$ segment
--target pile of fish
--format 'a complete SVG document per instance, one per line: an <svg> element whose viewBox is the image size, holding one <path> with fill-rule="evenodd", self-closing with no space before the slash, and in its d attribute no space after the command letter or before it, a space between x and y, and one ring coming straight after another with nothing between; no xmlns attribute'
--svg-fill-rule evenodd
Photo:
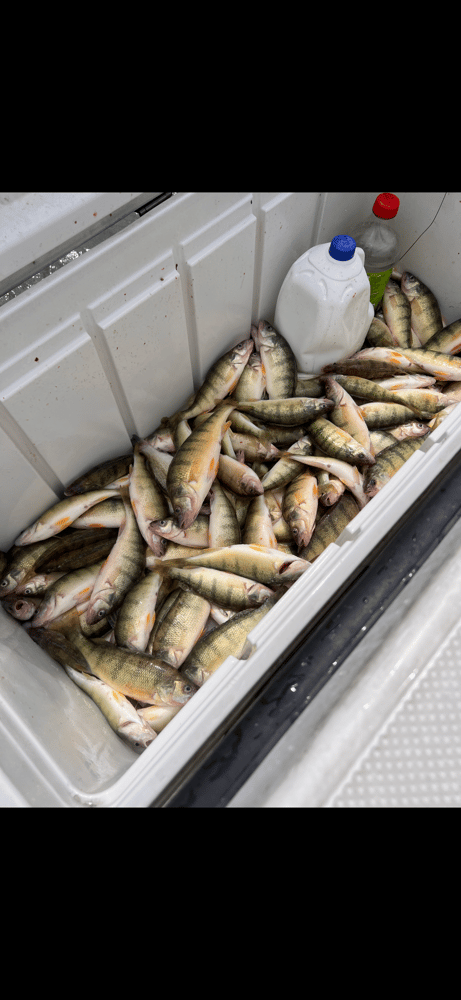
<svg viewBox="0 0 461 1000"><path fill-rule="evenodd" d="M361 351L308 377L300 377L288 342L265 320L251 327L249 336L215 361L197 392L145 439L133 435L131 452L98 465L66 487L63 497L20 534L8 553L0 555L0 595L3 605L100 708L111 727L137 751L145 749L230 654L244 660L252 653L247 637L258 622L389 480L461 398L461 319L445 326L434 293L413 275L393 273Z"/></svg>

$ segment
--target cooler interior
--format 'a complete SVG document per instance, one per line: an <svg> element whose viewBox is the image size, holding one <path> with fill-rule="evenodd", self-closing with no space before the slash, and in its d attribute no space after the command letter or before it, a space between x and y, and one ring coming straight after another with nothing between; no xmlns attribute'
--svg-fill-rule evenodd
<svg viewBox="0 0 461 1000"><path fill-rule="evenodd" d="M0 547L7 551L20 531L60 497L66 484L98 461L129 451L131 434L146 435L200 385L209 366L263 318L273 322L278 291L290 265L312 245L329 240L368 212L376 193L175 193L98 242L0 305L0 430L6 473L0 483L1 524ZM27 635L18 623L0 609L0 781L4 805L34 806L142 806L166 804L248 708L336 597L372 558L375 551L459 453L461 417L455 410L385 487L289 591L250 636L255 649L248 662L229 657L139 758L112 732L96 706ZM447 324L461 315L458 250L461 196L453 193L397 193L402 201L397 223L405 251L398 266L412 270L434 290ZM24 278L25 262L16 257L10 273ZM91 226L82 229L85 238L91 239Z"/></svg>

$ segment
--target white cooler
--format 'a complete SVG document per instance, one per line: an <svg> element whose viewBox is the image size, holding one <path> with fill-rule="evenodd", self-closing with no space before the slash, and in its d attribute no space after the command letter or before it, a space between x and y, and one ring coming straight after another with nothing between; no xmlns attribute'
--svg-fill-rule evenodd
<svg viewBox="0 0 461 1000"><path fill-rule="evenodd" d="M277 294L289 266L312 245L328 240L368 213L377 193L141 193L48 195L0 194L2 241L0 248L0 429L2 448L0 547L6 552L22 529L63 495L64 486L98 461L129 451L131 434L147 435L200 384L209 366L262 319L273 322ZM248 661L229 657L139 757L117 737L93 703L5 611L0 607L0 805L33 807L167 807L240 720L340 594L372 562L373 554L461 451L461 409L456 408L385 487L286 594L249 636L255 650ZM321 738L338 760L345 739L350 767L375 736L378 723L365 737L358 713L370 684L379 705L379 677L388 675L386 656L377 662L376 643L356 670L334 672L306 712L318 714L306 737L299 723L279 740L284 771L293 772L289 791L276 792L266 776L253 795L250 781L229 805L330 805L336 785L320 776L333 771L317 738L334 703L342 706ZM406 251L398 266L414 271L435 292L447 324L461 316L461 193L397 193L402 203L395 223ZM395 709L395 700L383 699L378 725ZM351 695L360 678L364 686L357 712ZM413 624L426 620L424 606L415 606ZM361 736L354 744L349 727L359 726ZM310 791L297 798L295 788L310 784ZM344 780L344 768L337 773L337 783ZM425 599L421 587L414 601Z"/></svg>

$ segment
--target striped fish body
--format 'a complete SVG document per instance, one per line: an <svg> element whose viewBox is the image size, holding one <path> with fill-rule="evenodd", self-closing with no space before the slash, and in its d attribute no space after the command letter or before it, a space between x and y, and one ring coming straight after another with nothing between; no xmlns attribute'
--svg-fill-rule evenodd
<svg viewBox="0 0 461 1000"><path fill-rule="evenodd" d="M77 669L83 669L102 680L112 688L129 698L149 704L161 705L182 706L196 691L195 685L179 675L178 671L161 661L144 653L123 649L102 639L98 640L89 639L82 634L73 617L67 620L62 618L59 622L58 633L62 633L74 651L75 661L71 664Z"/></svg>
<svg viewBox="0 0 461 1000"><path fill-rule="evenodd" d="M201 386L196 395L192 405L180 413L181 419L189 419L213 408L218 399L224 399L236 386L248 360L254 349L254 342L252 338L248 338L237 345L220 357L209 369Z"/></svg>
<svg viewBox="0 0 461 1000"><path fill-rule="evenodd" d="M353 496L347 491L339 498L338 502L325 513L317 524L308 544L300 553L301 557L312 563L325 549L330 543L336 540L344 529L359 511L359 507Z"/></svg>
<svg viewBox="0 0 461 1000"><path fill-rule="evenodd" d="M441 330L430 337L425 344L425 349L450 354L455 354L461 351L461 319L457 319Z"/></svg>
<svg viewBox="0 0 461 1000"><path fill-rule="evenodd" d="M259 352L253 350L244 368L237 384L233 390L233 395L236 400L257 400L262 398L266 385L266 372Z"/></svg>
<svg viewBox="0 0 461 1000"><path fill-rule="evenodd" d="M295 390L297 369L295 356L290 346L284 337L279 333L266 321L261 321L253 335L256 346L260 354L265 373L267 396L271 399L293 397Z"/></svg>
<svg viewBox="0 0 461 1000"><path fill-rule="evenodd" d="M208 535L207 546L215 548L240 543L240 528L234 506L216 478L210 490L210 514L208 524Z"/></svg>
<svg viewBox="0 0 461 1000"><path fill-rule="evenodd" d="M320 416L309 425L309 435L320 449L327 455L352 464L373 464L374 458L370 451L361 446L348 432L339 427L332 424L330 420Z"/></svg>
<svg viewBox="0 0 461 1000"><path fill-rule="evenodd" d="M363 404L360 408L369 429L383 428L384 429L406 423L413 420L415 416L415 412L408 407L397 402L393 404L389 403L370 402ZM433 414L428 414L429 419Z"/></svg>
<svg viewBox="0 0 461 1000"><path fill-rule="evenodd" d="M290 528L292 536L299 550L307 545L314 529L318 507L319 491L316 477L310 470L300 473L286 488L282 507L283 515Z"/></svg>
<svg viewBox="0 0 461 1000"><path fill-rule="evenodd" d="M164 575L154 571L145 574L127 593L119 609L114 629L115 638L117 645L134 651L145 652L147 645L156 617L156 605Z"/></svg>
<svg viewBox="0 0 461 1000"><path fill-rule="evenodd" d="M386 286L383 297L383 312L385 323L390 330L396 342L400 347L407 348L411 347L411 308L408 299L402 290L398 281L390 279Z"/></svg>
<svg viewBox="0 0 461 1000"><path fill-rule="evenodd" d="M145 541L156 555L161 556L165 549L165 543L152 529L152 523L167 518L169 513L167 501L162 490L151 473L146 459L139 449L140 439L133 437L134 450L132 468L129 483L129 493L131 505L134 512L139 529Z"/></svg>
<svg viewBox="0 0 461 1000"><path fill-rule="evenodd" d="M230 574L236 574L249 579L255 579L269 587L275 587L281 584L292 583L308 569L309 563L295 555L285 553L276 548L242 543L238 545L229 546L218 550L209 550L181 562L181 566L190 567L202 567L219 570L225 575Z"/></svg>
<svg viewBox="0 0 461 1000"><path fill-rule="evenodd" d="M176 522L180 528L185 529L189 527L198 515L203 502L216 476L218 470L222 438L230 425L228 418L235 405L222 404L198 427L194 429L173 457L167 473L167 490L173 509Z"/></svg>
<svg viewBox="0 0 461 1000"><path fill-rule="evenodd" d="M240 576L233 573L200 566L194 567L176 567L169 564L167 571L172 578L177 580L211 602L238 611L261 604L265 599L274 593L271 589L255 580Z"/></svg>
<svg viewBox="0 0 461 1000"><path fill-rule="evenodd" d="M373 455L373 451L368 428L358 406L345 386L343 379L330 376L321 376L325 386L325 393L335 404L334 408L329 415L329 420L338 427L345 431L358 442L364 450Z"/></svg>
<svg viewBox="0 0 461 1000"><path fill-rule="evenodd" d="M401 285L402 292L405 296L409 304L411 317L411 327L415 332L421 345L425 346L430 339L443 330L443 322L439 306L436 297L426 285L410 272L406 271L402 276Z"/></svg>
<svg viewBox="0 0 461 1000"><path fill-rule="evenodd" d="M366 473L364 477L364 488L367 495L370 499L379 492L399 470L411 455L421 447L425 437L418 438L409 438L398 442L391 447L385 449L378 454L376 461L375 466Z"/></svg>
<svg viewBox="0 0 461 1000"><path fill-rule="evenodd" d="M132 458L131 452L98 464L67 486L64 491L64 496L70 496L74 494L83 493L97 489L102 489L120 477L128 473Z"/></svg>
<svg viewBox="0 0 461 1000"><path fill-rule="evenodd" d="M277 540L274 531L270 512L263 494L252 499L248 509L242 534L242 543L247 544L256 544L271 547L277 547Z"/></svg>
<svg viewBox="0 0 461 1000"><path fill-rule="evenodd" d="M200 595L190 591L182 591L164 618L155 634L152 650L152 655L161 659L173 667L179 669L195 643L203 633L210 614L210 603Z"/></svg>
<svg viewBox="0 0 461 1000"><path fill-rule="evenodd" d="M247 642L247 637L253 629L271 609L275 605L277 598L273 596L268 598L256 609L245 609L235 615L201 638L197 642L180 668L180 673L198 687L202 686L205 681L213 674L230 654L239 659L248 658L252 651Z"/></svg>
<svg viewBox="0 0 461 1000"><path fill-rule="evenodd" d="M312 397L293 397L291 398L276 398L250 402L238 402L238 409L264 422L285 425L302 425L331 410L334 404L325 397L316 398Z"/></svg>
<svg viewBox="0 0 461 1000"><path fill-rule="evenodd" d="M125 507L125 519L119 530L117 538L109 555L103 564L94 585L93 591L85 615L86 624L90 626L106 616L113 610L119 606L130 587L140 578L145 566L145 542L140 532L127 490L123 490L122 495Z"/></svg>

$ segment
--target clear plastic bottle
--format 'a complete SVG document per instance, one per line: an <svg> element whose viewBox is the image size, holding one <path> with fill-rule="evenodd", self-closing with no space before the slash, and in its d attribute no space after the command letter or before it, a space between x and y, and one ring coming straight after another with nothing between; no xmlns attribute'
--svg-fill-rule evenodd
<svg viewBox="0 0 461 1000"><path fill-rule="evenodd" d="M386 285L390 278L394 266L399 257L399 243L397 235L390 221L396 217L401 202L398 197L391 193L380 193L375 200L371 215L356 226L351 227L350 231L358 246L362 248L365 254L365 269L368 275L370 283L370 301L375 306L381 301Z"/></svg>

